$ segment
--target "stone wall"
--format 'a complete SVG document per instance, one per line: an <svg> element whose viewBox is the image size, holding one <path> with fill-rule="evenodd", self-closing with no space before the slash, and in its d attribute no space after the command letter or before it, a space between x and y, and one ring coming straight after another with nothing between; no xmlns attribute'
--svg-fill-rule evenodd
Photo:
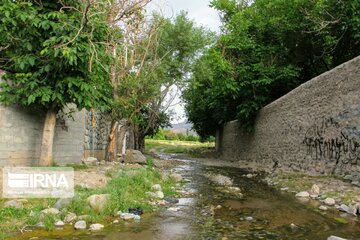
<svg viewBox="0 0 360 240"><path fill-rule="evenodd" d="M263 108L259 113L252 133L245 132L240 127L237 121L227 123L218 131L217 142L217 147L223 159L236 160L243 162L253 162L265 166L280 168L296 171L304 171L318 173L331 173L340 174L360 170L360 56L350 61L341 65L336 68L317 77L300 86L281 98Z"/></svg>
<svg viewBox="0 0 360 240"><path fill-rule="evenodd" d="M105 150L108 142L108 138L111 130L111 120L110 115L98 112L88 111L86 112L85 135L84 144L85 142L84 149L85 147L84 157L86 158L90 156L95 157L101 160L105 159Z"/></svg>

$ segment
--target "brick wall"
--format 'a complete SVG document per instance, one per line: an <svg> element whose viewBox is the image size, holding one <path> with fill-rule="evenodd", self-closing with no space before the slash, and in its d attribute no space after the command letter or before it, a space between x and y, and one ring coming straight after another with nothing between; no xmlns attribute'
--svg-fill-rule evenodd
<svg viewBox="0 0 360 240"><path fill-rule="evenodd" d="M237 121L227 123L219 130L217 138L217 148L224 159L252 162L265 166L272 166L295 171L304 171L318 173L333 173L338 174L360 170L360 56L350 61L305 83L284 96L263 108L259 113L256 122L254 131L249 133L242 130Z"/></svg>

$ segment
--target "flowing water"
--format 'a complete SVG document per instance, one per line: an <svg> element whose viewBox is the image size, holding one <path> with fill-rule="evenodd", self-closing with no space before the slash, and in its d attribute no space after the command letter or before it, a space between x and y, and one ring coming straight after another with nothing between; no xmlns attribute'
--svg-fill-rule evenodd
<svg viewBox="0 0 360 240"><path fill-rule="evenodd" d="M225 167L211 167L202 165L195 160L183 160L184 164L173 169L191 181L185 184L184 193L185 197L180 199L179 203L174 206L181 209L177 212L169 211L165 208L156 215L145 215L140 222L120 222L120 224L108 227L103 231L95 233L74 231L68 228L50 233L37 239L82 239L91 240L106 239L110 240L127 239L155 240L194 239L287 239L294 240L298 239L321 240L333 235L351 239L360 239L360 225L355 219L346 224L333 220L339 213L330 211L325 214L315 211L311 204L303 204L293 197L293 194L283 193L266 185L260 176L249 179L243 175L248 173L241 169ZM219 185L211 181L207 176L212 174L227 176L233 180L233 188ZM241 188L242 197L238 194L235 187Z"/></svg>

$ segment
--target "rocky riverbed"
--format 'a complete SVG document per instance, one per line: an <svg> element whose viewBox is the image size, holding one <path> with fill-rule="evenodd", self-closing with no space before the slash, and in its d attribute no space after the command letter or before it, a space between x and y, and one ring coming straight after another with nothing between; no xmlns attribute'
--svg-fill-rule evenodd
<svg viewBox="0 0 360 240"><path fill-rule="evenodd" d="M162 184L154 184L146 194L149 198L149 204L160 210L155 212L142 211L141 209L130 209L126 212L118 211L105 222L97 223L85 216L75 216L70 213L55 223L59 226L51 231L39 230L22 234L13 239L143 239L269 239L359 239L360 233L360 226L357 215L352 212L357 206L358 189L351 183L329 177L314 177L298 174L281 173L269 174L236 168L232 166L220 166L209 161L194 159L174 154L163 156L164 160L155 160L154 165L161 169L162 179L171 178L179 182L171 189L176 193L170 197L164 195ZM109 178L108 169L115 166L99 165L96 172L105 172L102 178L92 178L97 180L95 184L101 184ZM106 195L98 195L89 200L94 202L106 199ZM141 166L132 164L123 166L129 168L141 168Z"/></svg>

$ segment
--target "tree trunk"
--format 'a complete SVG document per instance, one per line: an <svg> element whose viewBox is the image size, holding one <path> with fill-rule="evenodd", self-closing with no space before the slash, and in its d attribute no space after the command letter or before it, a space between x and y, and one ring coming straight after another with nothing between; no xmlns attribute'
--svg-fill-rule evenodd
<svg viewBox="0 0 360 240"><path fill-rule="evenodd" d="M115 148L116 150L116 133L118 126L118 122L114 120L113 120L111 124L111 130L106 148L105 157L105 161L115 161L116 159L117 158Z"/></svg>
<svg viewBox="0 0 360 240"><path fill-rule="evenodd" d="M143 154L145 150L145 137L140 131L137 126L134 126L134 149L137 150L141 151Z"/></svg>
<svg viewBox="0 0 360 240"><path fill-rule="evenodd" d="M58 111L54 108L50 108L47 112L44 124L44 127L40 152L39 166L51 166L53 163L53 159L52 155L53 151L53 145L55 129L56 121L56 116Z"/></svg>

